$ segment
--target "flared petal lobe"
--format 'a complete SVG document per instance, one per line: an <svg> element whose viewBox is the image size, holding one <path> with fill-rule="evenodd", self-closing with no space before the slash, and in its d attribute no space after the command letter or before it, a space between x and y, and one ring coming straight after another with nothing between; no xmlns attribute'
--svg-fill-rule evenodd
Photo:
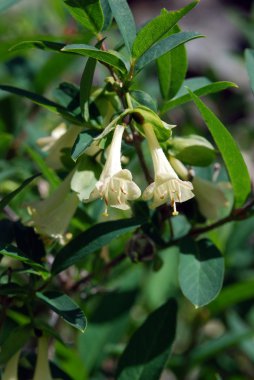
<svg viewBox="0 0 254 380"><path fill-rule="evenodd" d="M126 210L130 208L128 201L135 200L141 196L141 191L132 179L132 175L130 171L121 167L121 143L124 130L124 126L118 124L115 129L111 145L110 145L106 162L99 179L90 195L88 202L99 198L104 199L106 206L105 215L107 215L107 206L117 208L122 210Z"/></svg>
<svg viewBox="0 0 254 380"><path fill-rule="evenodd" d="M187 181L181 181L167 159L162 149L159 144L155 134L151 125L145 123L143 127L148 143L151 153L154 169L154 182L147 187L143 194L143 200L152 200L151 208L155 208L169 201L173 209L173 215L177 215L176 206L176 202L184 202L194 197L192 183Z"/></svg>

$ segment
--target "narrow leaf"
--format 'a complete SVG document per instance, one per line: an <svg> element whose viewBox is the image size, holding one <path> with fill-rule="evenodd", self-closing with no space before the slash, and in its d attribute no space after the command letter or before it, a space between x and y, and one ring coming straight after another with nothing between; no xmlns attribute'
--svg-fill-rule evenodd
<svg viewBox="0 0 254 380"><path fill-rule="evenodd" d="M114 17L121 33L126 46L129 52L131 52L131 49L136 36L136 27L134 19L130 9L126 0L108 0L110 6Z"/></svg>
<svg viewBox="0 0 254 380"><path fill-rule="evenodd" d="M35 273L41 276L46 279L47 278L49 274L45 267L44 266L33 261L26 257L21 250L14 246L11 246L11 245L0 251L1 255L12 258L13 260L17 260L34 269Z"/></svg>
<svg viewBox="0 0 254 380"><path fill-rule="evenodd" d="M2 199L0 201L0 211L2 211L5 206L9 204L12 199L17 195L28 185L36 178L42 174L38 173L27 179L20 185L17 189L10 193Z"/></svg>
<svg viewBox="0 0 254 380"><path fill-rule="evenodd" d="M160 57L157 61L157 66L160 88L163 99L171 99L177 92L181 86L185 78L187 70L187 55L185 45L181 45L176 48ZM176 25L172 29L172 33L180 32L180 28Z"/></svg>
<svg viewBox="0 0 254 380"><path fill-rule="evenodd" d="M161 108L161 114L163 114L171 109L183 104L191 101L191 96L186 88L188 88L192 91L198 96L203 96L214 93L219 92L230 87L237 87L237 85L232 82L221 81L217 82L211 82L208 78L202 77L198 77L185 80L177 93L174 98L164 103Z"/></svg>
<svg viewBox="0 0 254 380"><path fill-rule="evenodd" d="M66 45L63 49L62 47L62 51L68 52L72 52L83 56L86 56L94 58L101 62L109 65L119 70L120 72L125 73L127 70L124 59L118 52L103 51L92 46L84 44L73 44L71 45Z"/></svg>
<svg viewBox="0 0 254 380"><path fill-rule="evenodd" d="M226 166L233 188L235 201L235 208L240 207L243 205L251 190L251 183L249 173L237 144L228 131L218 118L215 115L190 89L189 92L192 98L200 112L221 154Z"/></svg>
<svg viewBox="0 0 254 380"><path fill-rule="evenodd" d="M246 66L250 82L250 85L253 92L254 94L254 49L247 49L245 50L245 54Z"/></svg>
<svg viewBox="0 0 254 380"><path fill-rule="evenodd" d="M71 112L70 112L64 107L42 96L35 93L33 93L27 90L22 89L7 85L0 85L0 90L7 92L26 98L30 100L34 103L39 105L55 113L60 114L65 118L70 121L76 124L80 124L82 123L82 119L78 116L75 115Z"/></svg>
<svg viewBox="0 0 254 380"><path fill-rule="evenodd" d="M135 332L120 359L117 371L117 380L125 380L129 379L134 380L158 380L163 369L169 357L172 345L175 337L176 325L177 306L175 300L170 299L163 305L150 314L141 327Z"/></svg>
<svg viewBox="0 0 254 380"><path fill-rule="evenodd" d="M137 72L139 71L146 65L160 57L166 53L172 50L178 46L187 42L194 39L203 37L205 37L196 32L181 32L172 35L158 42L149 49L138 59L135 67L135 71Z"/></svg>
<svg viewBox="0 0 254 380"><path fill-rule="evenodd" d="M104 18L101 6L99 0L64 0L65 4L72 16L86 28L96 34L100 32L103 26L104 22Z"/></svg>
<svg viewBox="0 0 254 380"><path fill-rule="evenodd" d="M83 232L75 238L68 244L60 250L56 257L52 267L52 273L58 273L62 271L70 266L80 262L85 259L87 255L96 251L112 241L114 239L128 232L133 230L141 225L141 221L137 219L124 219L126 220L109 221L111 222L100 223Z"/></svg>
<svg viewBox="0 0 254 380"><path fill-rule="evenodd" d="M103 11L104 17L104 23L102 31L103 31L107 30L110 26L112 22L113 16L108 0L101 0L101 6Z"/></svg>
<svg viewBox="0 0 254 380"><path fill-rule="evenodd" d="M84 131L82 131L78 136L75 142L71 152L71 156L74 161L76 161L84 152L86 148L90 146L93 141L94 137L98 134L98 132L93 130L92 131L88 130Z"/></svg>
<svg viewBox="0 0 254 380"><path fill-rule="evenodd" d="M92 86L94 74L97 62L96 59L90 57L87 61L81 78L80 85L80 106L81 112L86 122L87 121L89 120L89 103L88 101L89 99ZM96 44L96 48L100 48L100 47L103 42L102 40Z"/></svg>
<svg viewBox="0 0 254 380"><path fill-rule="evenodd" d="M60 181L57 175L54 171L54 170L49 167L46 163L42 156L37 152L33 149L28 146L26 146L26 149L28 153L32 159L36 164L42 173L43 175L49 182L54 189L60 184Z"/></svg>
<svg viewBox="0 0 254 380"><path fill-rule="evenodd" d="M185 15L194 7L198 4L198 1L195 1L176 11L168 11L165 9L162 10L160 15L155 18L144 26L138 33L136 38L133 44L132 52L133 58L138 58L142 55L153 45L159 40Z"/></svg>
<svg viewBox="0 0 254 380"><path fill-rule="evenodd" d="M196 242L190 239L186 239L181 242L180 248L179 279L180 287L185 296L197 307L200 307L205 305L212 301L218 294L222 286L224 274L224 259L218 249L207 239L203 239Z"/></svg>
<svg viewBox="0 0 254 380"><path fill-rule="evenodd" d="M36 292L36 296L42 301L46 304L55 312L59 315L68 323L83 332L85 331L87 322L86 323L86 318L83 312L77 304L68 296L66 294L54 291L49 291L44 293Z"/></svg>
<svg viewBox="0 0 254 380"><path fill-rule="evenodd" d="M66 44L50 41L36 40L32 40L30 41L23 41L13 46L8 50L11 51L17 51L25 49L36 48L43 50L50 51L54 51L61 52L61 50L65 45Z"/></svg>

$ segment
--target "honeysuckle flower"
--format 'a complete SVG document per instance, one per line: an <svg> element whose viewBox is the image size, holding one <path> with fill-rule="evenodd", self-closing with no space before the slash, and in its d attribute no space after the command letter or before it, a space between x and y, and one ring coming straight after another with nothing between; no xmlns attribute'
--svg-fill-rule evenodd
<svg viewBox="0 0 254 380"><path fill-rule="evenodd" d="M79 201L78 196L74 193L70 191L70 184L73 173L72 171L60 185L47 199L32 203L28 207L28 211L31 216L32 223L38 233L58 239L61 241L62 240L70 221L75 212Z"/></svg>
<svg viewBox="0 0 254 380"><path fill-rule="evenodd" d="M154 131L152 125L148 123L144 123L143 128L151 153L154 169L154 182L149 185L145 190L143 194L143 199L146 200L154 199L150 207L155 208L169 201L173 209L173 215L177 215L176 204L178 202L180 203L191 199L194 195L192 191L193 189L191 182L181 180L173 169L159 144Z"/></svg>
<svg viewBox="0 0 254 380"><path fill-rule="evenodd" d="M18 380L18 362L20 354L20 351L19 351L11 357L7 363L5 367L4 372L2 376L2 380Z"/></svg>
<svg viewBox="0 0 254 380"><path fill-rule="evenodd" d="M36 364L33 380L53 380L50 370L48 358L48 340L47 338L43 336L38 339L38 348Z"/></svg>
<svg viewBox="0 0 254 380"><path fill-rule="evenodd" d="M99 179L89 197L88 202L99 198L104 199L106 206L105 213L103 214L107 215L107 208L108 206L124 210L126 210L130 208L127 201L136 199L140 197L141 191L137 185L133 181L131 172L126 169L122 169L121 162L121 143L124 130L124 126L120 125L117 125L114 132L112 141L110 147L109 145L108 153L105 165Z"/></svg>
<svg viewBox="0 0 254 380"><path fill-rule="evenodd" d="M220 215L219 216L220 211L228 205L228 201L225 195L224 187L230 188L230 183L213 183L207 180L201 178L195 175L192 180L192 182L194 189L193 189L200 213L207 219L212 220L217 219ZM170 162L181 178L186 179L189 177L189 173L187 169L177 158L171 157Z"/></svg>

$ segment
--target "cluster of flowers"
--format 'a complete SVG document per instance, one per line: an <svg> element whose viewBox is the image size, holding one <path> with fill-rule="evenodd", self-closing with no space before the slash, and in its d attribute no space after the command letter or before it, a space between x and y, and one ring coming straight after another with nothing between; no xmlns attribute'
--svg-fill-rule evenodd
<svg viewBox="0 0 254 380"><path fill-rule="evenodd" d="M88 176L92 173L88 171L84 171L82 181L89 182L88 191L83 191L77 183L76 179L79 174L75 169L69 174L56 191L47 199L29 206L29 211L32 217L33 223L39 233L61 239L68 226L69 222L75 211L79 201L89 202L100 198L104 200L105 204L105 208L104 215L108 216L108 207L126 210L130 208L128 202L138 199L142 196L142 200L151 201L151 208L155 208L165 203L169 203L173 210L172 215L177 215L176 203L184 202L190 199L196 195L201 212L204 216L214 218L211 213L214 208L211 203L207 208L204 204L215 201L218 204L225 204L226 199L221 189L207 181L195 177L192 184L188 179L188 170L176 159L170 163L166 156L157 139L152 123L144 123L142 126L150 151L154 169L154 181L144 190L143 194L138 186L133 180L132 175L130 171L122 168L121 161L121 146L124 131L126 127L123 125L117 125L114 131L112 141L107 151L107 156L105 164L98 181L93 174L89 180ZM203 187L206 187L205 193L199 190ZM182 179L178 178L177 171ZM70 188L75 191L70 193ZM67 131L68 139L70 134Z"/></svg>

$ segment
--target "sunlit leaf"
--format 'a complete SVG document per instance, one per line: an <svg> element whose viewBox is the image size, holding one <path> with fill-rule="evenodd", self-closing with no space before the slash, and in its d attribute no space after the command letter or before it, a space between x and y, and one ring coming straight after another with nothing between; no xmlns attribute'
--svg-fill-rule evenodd
<svg viewBox="0 0 254 380"><path fill-rule="evenodd" d="M109 65L119 70L120 72L124 73L128 70L127 69L124 59L119 53L111 51L103 51L93 46L88 45L84 44L74 44L70 45L66 45L63 49L62 47L62 51L75 53L80 55L83 56L91 57L99 61Z"/></svg>
<svg viewBox="0 0 254 380"><path fill-rule="evenodd" d="M101 31L104 23L104 18L101 6L99 0L64 0L65 5L74 18L79 22L86 28L90 30L96 34Z"/></svg>
<svg viewBox="0 0 254 380"><path fill-rule="evenodd" d="M110 6L114 17L120 30L126 46L129 52L131 52L132 45L134 40L136 36L136 28L134 19L130 9L126 0L108 0Z"/></svg>
<svg viewBox="0 0 254 380"><path fill-rule="evenodd" d="M194 39L204 37L196 32L179 32L168 37L160 41L155 44L142 55L137 61L135 68L136 72L140 71L146 65L160 57L166 53L183 44L189 41Z"/></svg>
<svg viewBox="0 0 254 380"><path fill-rule="evenodd" d="M134 58L138 58L144 54L147 50L164 36L176 23L194 7L197 5L198 1L195 1L180 9L176 11L168 11L165 9L162 10L160 15L156 17L145 25L144 27L140 29L135 40L133 44L132 53Z"/></svg>
<svg viewBox="0 0 254 380"><path fill-rule="evenodd" d="M211 82L208 78L204 77L197 77L189 79L184 81L181 87L177 93L173 98L168 101L164 102L160 110L162 114L178 106L191 101L191 97L187 89L188 88L192 90L195 94L199 96L203 96L214 93L219 92L225 89L232 87L237 87L237 85L231 82L227 82L223 81L219 82Z"/></svg>
<svg viewBox="0 0 254 380"><path fill-rule="evenodd" d="M235 203L235 207L241 207L244 203L250 192L251 188L251 183L249 173L238 146L236 142L222 123L215 115L193 92L189 90L190 95L198 108L221 154L224 161L233 187Z"/></svg>

